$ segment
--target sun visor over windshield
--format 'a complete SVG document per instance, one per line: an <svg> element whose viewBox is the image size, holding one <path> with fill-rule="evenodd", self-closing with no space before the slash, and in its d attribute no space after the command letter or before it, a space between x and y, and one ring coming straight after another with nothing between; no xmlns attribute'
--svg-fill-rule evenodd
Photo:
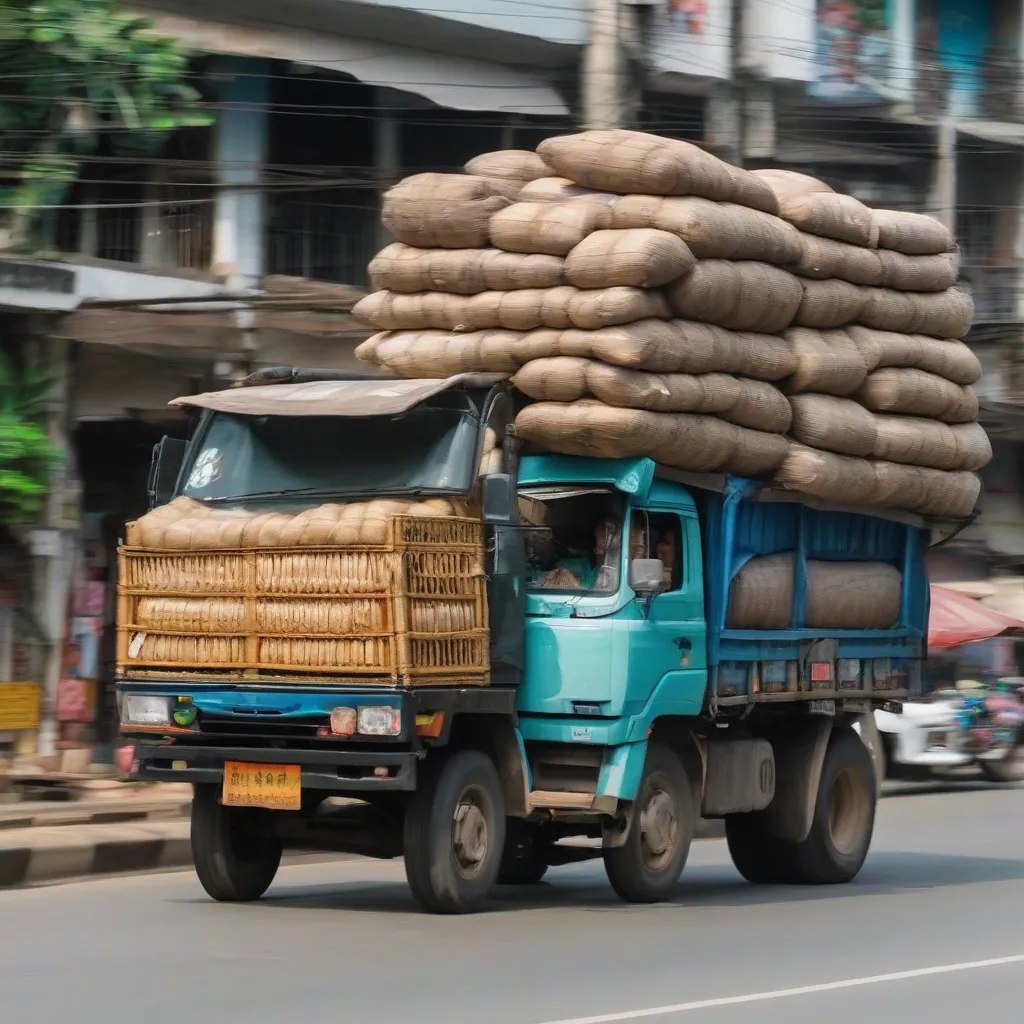
<svg viewBox="0 0 1024 1024"><path fill-rule="evenodd" d="M432 396L456 387L489 388L505 378L494 374L462 374L443 379L348 380L320 381L237 388L175 399L168 404L175 408L194 408L238 415L311 417L324 416L357 417L402 414Z"/></svg>

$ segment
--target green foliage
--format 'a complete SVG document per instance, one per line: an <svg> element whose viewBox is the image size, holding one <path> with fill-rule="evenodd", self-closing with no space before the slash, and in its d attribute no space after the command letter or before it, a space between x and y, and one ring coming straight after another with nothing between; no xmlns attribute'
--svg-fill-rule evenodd
<svg viewBox="0 0 1024 1024"><path fill-rule="evenodd" d="M80 172L80 157L96 150L102 138L109 138L115 151L137 153L157 148L169 132L181 127L207 125L211 119L201 106L199 93L187 83L189 55L176 40L155 35L148 21L120 10L119 0L0 0L0 211L59 204Z"/></svg>
<svg viewBox="0 0 1024 1024"><path fill-rule="evenodd" d="M62 457L43 429L42 418L51 381L42 367L30 365L20 367L0 354L0 524L11 526L29 525L35 520L43 505L49 489L50 474Z"/></svg>

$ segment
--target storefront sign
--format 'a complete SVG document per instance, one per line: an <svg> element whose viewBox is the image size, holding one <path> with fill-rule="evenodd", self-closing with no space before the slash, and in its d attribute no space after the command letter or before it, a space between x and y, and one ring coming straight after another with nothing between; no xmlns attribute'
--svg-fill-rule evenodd
<svg viewBox="0 0 1024 1024"><path fill-rule="evenodd" d="M37 685L29 683L0 683L0 731L11 732L38 729L40 722L41 691Z"/></svg>
<svg viewBox="0 0 1024 1024"><path fill-rule="evenodd" d="M69 677L65 677L59 682L56 704L56 717L60 723L93 721L94 685L91 680Z"/></svg>

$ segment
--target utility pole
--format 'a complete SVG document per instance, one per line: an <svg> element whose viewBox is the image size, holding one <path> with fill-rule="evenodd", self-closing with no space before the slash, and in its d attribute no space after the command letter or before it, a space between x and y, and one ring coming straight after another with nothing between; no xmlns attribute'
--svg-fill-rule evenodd
<svg viewBox="0 0 1024 1024"><path fill-rule="evenodd" d="M625 115L624 92L625 81L623 56L620 39L620 0L594 0L591 16L589 40L583 56L581 80L583 127L588 130L622 127Z"/></svg>

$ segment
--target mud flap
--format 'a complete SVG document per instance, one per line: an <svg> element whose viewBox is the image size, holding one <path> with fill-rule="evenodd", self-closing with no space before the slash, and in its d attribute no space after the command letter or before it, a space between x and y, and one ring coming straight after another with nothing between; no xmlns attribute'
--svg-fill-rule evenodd
<svg viewBox="0 0 1024 1024"><path fill-rule="evenodd" d="M775 756L776 774L775 797L763 813L770 832L778 838L787 842L798 843L806 839L811 826L824 757L833 725L833 718L824 716L810 716L772 733L770 737Z"/></svg>

